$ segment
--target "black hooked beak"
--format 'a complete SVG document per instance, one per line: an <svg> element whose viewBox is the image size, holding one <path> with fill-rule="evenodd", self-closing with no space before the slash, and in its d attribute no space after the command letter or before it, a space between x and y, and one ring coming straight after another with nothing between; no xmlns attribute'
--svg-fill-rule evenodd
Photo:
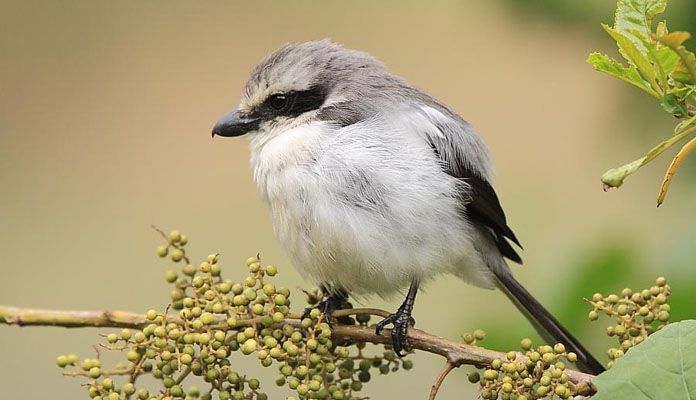
<svg viewBox="0 0 696 400"><path fill-rule="evenodd" d="M259 128L260 120L257 118L251 118L242 115L239 110L234 110L222 116L214 126L212 132L212 136L234 137L243 135L251 131L253 131Z"/></svg>

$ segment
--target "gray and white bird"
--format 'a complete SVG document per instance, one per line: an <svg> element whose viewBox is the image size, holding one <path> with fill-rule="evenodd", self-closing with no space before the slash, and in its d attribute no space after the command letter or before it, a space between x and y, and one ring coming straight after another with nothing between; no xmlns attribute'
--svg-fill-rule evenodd
<svg viewBox="0 0 696 400"><path fill-rule="evenodd" d="M380 61L364 52L347 49L327 39L286 45L265 57L252 71L238 108L224 115L213 128L213 136L249 136L253 177L263 198L270 207L275 234L297 269L330 293L320 307L328 313L344 301L347 295L385 297L408 288L406 299L396 312L376 325L378 335L390 323L393 347L398 354L408 348L407 333L418 287L445 272L481 288L500 288L532 322L548 341L560 342L578 355L579 365L591 373L604 369L576 339L514 279L505 259L521 263L521 258L510 242L519 245L490 182L490 162L487 149L479 136L463 118L431 96L390 72Z"/></svg>

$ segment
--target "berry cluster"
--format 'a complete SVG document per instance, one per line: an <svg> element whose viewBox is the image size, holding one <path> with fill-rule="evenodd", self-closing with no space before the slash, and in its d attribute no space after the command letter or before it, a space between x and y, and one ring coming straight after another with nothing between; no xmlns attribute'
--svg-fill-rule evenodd
<svg viewBox="0 0 696 400"><path fill-rule="evenodd" d="M99 358L79 361L76 355L59 356L57 360L58 367L65 368L64 375L89 377L88 394L94 400L112 400L136 398L140 400L209 399L264 400L269 397L262 391L260 381L241 372L243 361L231 357L236 352L249 357L254 355L263 367L277 366L279 373L275 384L290 388L297 396L289 399L356 399L364 384L370 380L372 369L382 374L413 367L410 360L400 360L390 348L377 355L364 354L365 343L333 343L332 329L318 308L313 308L305 319L290 313L290 290L276 286L269 280L279 272L274 265L262 266L258 256L247 259L248 275L240 282L223 279L218 254L213 254L197 265L191 264L185 249L188 239L176 230L167 235L161 232L168 243L157 248L157 254L182 265L179 271L168 270L163 277L174 286L171 292L171 305L164 313L148 310L141 330L126 329L105 336L106 343L99 344L101 348L125 352L128 362L111 369L103 369ZM153 392L135 385L137 378L147 373L159 381L159 389ZM201 377L206 383L204 390L185 384L186 377ZM309 303L316 303L321 297L317 289L307 292ZM357 323L365 325L369 322L369 315L357 314ZM119 386L111 376L126 376L128 382Z"/></svg>
<svg viewBox="0 0 696 400"><path fill-rule="evenodd" d="M489 369L484 370L482 374L475 372L469 374L469 381L473 383L479 383L481 390L481 399L526 400L555 396L562 399L571 398L573 391L573 386L566 373L566 362L574 363L577 359L576 353L566 352L565 346L559 343L553 346L543 345L533 348L531 339L523 339L520 344L524 354L513 351L507 352L505 360L497 359L492 361Z"/></svg>
<svg viewBox="0 0 696 400"><path fill-rule="evenodd" d="M614 319L616 325L608 326L606 332L608 336L617 338L619 346L615 348L610 348L607 353L611 360L608 364L608 368L612 366L614 361L624 355L627 350L645 340L647 336L667 325L670 315L670 307L667 303L672 290L664 277L658 277L652 287L639 291L634 291L629 288L623 289L620 295L611 294L606 297L599 293L593 294L592 299L587 301L594 309L588 313L588 318L593 321L599 318L601 312Z"/></svg>

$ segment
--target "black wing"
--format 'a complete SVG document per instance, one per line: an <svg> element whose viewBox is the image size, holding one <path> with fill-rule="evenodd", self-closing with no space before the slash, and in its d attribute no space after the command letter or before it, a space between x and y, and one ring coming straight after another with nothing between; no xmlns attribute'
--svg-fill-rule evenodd
<svg viewBox="0 0 696 400"><path fill-rule="evenodd" d="M490 183L477 172L468 167L464 160L449 160L437 147L431 138L428 138L431 146L436 155L443 161L443 169L450 175L466 182L470 189L463 198L468 201L465 209L468 219L490 228L497 246L503 256L517 263L522 263L521 257L511 245L508 239L521 248L523 248L511 229L507 224L505 214L501 206L497 195Z"/></svg>
<svg viewBox="0 0 696 400"><path fill-rule="evenodd" d="M511 228L507 225L506 218L497 196L494 190L486 180L472 173L467 177L456 177L464 180L470 187L469 197L471 201L467 204L466 213L470 220L476 221L490 228L493 232L496 242L498 248L505 257L513 261L521 264L523 260L507 240L510 240L521 248L522 247Z"/></svg>

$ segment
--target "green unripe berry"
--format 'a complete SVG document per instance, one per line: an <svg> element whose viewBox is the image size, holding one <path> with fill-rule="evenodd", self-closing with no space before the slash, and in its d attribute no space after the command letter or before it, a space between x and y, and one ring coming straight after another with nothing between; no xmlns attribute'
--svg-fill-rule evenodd
<svg viewBox="0 0 696 400"><path fill-rule="evenodd" d="M179 243L181 239L181 233L177 230L172 230L169 235L168 238L168 240L172 243Z"/></svg>
<svg viewBox="0 0 696 400"><path fill-rule="evenodd" d="M168 246L164 245L162 245L157 247L156 252L159 257L166 257L168 253Z"/></svg>
<svg viewBox="0 0 696 400"><path fill-rule="evenodd" d="M252 313L256 315L262 315L264 312L264 306L260 304L254 304L252 307Z"/></svg>
<svg viewBox="0 0 696 400"><path fill-rule="evenodd" d="M186 264L182 269L183 274L187 275L188 276L194 276L196 272L196 267L192 264Z"/></svg>
<svg viewBox="0 0 696 400"><path fill-rule="evenodd" d="M128 329L122 329L122 330L120 333L120 338L123 340L128 340L131 338L132 334L130 330Z"/></svg>
<svg viewBox="0 0 696 400"><path fill-rule="evenodd" d="M530 350L532 346L532 340L528 338L525 338L521 340L520 345L523 350Z"/></svg>
<svg viewBox="0 0 696 400"><path fill-rule="evenodd" d="M287 303L287 299L285 295L278 293L273 298L274 303L279 306L285 305Z"/></svg>
<svg viewBox="0 0 696 400"><path fill-rule="evenodd" d="M542 359L545 363L549 364L552 363L555 359L555 355L551 353L545 353L542 355Z"/></svg>
<svg viewBox="0 0 696 400"><path fill-rule="evenodd" d="M627 314L628 312L628 308L626 305L622 304L621 304L616 307L616 311L618 315L623 316Z"/></svg>
<svg viewBox="0 0 696 400"><path fill-rule="evenodd" d="M200 319L203 324L208 325L212 324L214 321L214 315L208 312L204 312L201 316Z"/></svg>
<svg viewBox="0 0 696 400"><path fill-rule="evenodd" d="M669 312L662 310L663 311L659 311L657 315L657 319L662 322L666 322L668 321L670 316Z"/></svg>
<svg viewBox="0 0 696 400"><path fill-rule="evenodd" d="M232 288L232 284L228 282L223 282L218 285L218 289L221 293L226 294L230 292Z"/></svg>
<svg viewBox="0 0 696 400"><path fill-rule="evenodd" d="M664 304L667 302L667 298L665 294L661 293L657 295L655 299L656 303L660 305Z"/></svg>
<svg viewBox="0 0 696 400"><path fill-rule="evenodd" d="M128 361L133 362L133 363L139 360L140 358L140 354L137 352L133 350L129 350L126 356Z"/></svg>
<svg viewBox="0 0 696 400"><path fill-rule="evenodd" d="M249 288L255 287L257 280L255 277L249 276L247 277L246 277L243 284Z"/></svg>
<svg viewBox="0 0 696 400"><path fill-rule="evenodd" d="M129 396L135 393L135 386L131 383L126 383L123 387L122 389L125 394Z"/></svg>
<svg viewBox="0 0 696 400"><path fill-rule="evenodd" d="M199 264L198 270L203 273L209 273L211 270L211 264L206 261L204 261Z"/></svg>
<svg viewBox="0 0 696 400"><path fill-rule="evenodd" d="M264 272L270 277L272 277L276 275L278 271L277 272L277 267L273 265L267 265Z"/></svg>
<svg viewBox="0 0 696 400"><path fill-rule="evenodd" d="M244 289L244 287L239 283L233 283L232 288L232 293L236 295L238 295L242 293Z"/></svg>
<svg viewBox="0 0 696 400"><path fill-rule="evenodd" d="M177 280L178 276L178 275L175 271L171 270L167 270L169 271L166 271L164 277L166 282L167 281L169 283L173 283Z"/></svg>
<svg viewBox="0 0 696 400"><path fill-rule="evenodd" d="M181 261L184 257L184 252L180 249L174 248L176 249L173 249L170 256L172 261L177 262Z"/></svg>
<svg viewBox="0 0 696 400"><path fill-rule="evenodd" d="M473 344L475 340L474 336L472 334L466 333L462 336L463 341L467 344Z"/></svg>
<svg viewBox="0 0 696 400"><path fill-rule="evenodd" d="M187 354L182 354L179 359L181 363L185 365L189 365L192 363L193 359L191 355Z"/></svg>
<svg viewBox="0 0 696 400"><path fill-rule="evenodd" d="M283 322L285 318L282 312L274 312L272 316L272 321L275 323L279 323Z"/></svg>
<svg viewBox="0 0 696 400"><path fill-rule="evenodd" d="M565 346L561 343L556 343L553 348L555 353L558 354L564 353L565 351Z"/></svg>
<svg viewBox="0 0 696 400"><path fill-rule="evenodd" d="M295 390L299 386L300 382L297 378L291 377L288 380L288 387L291 389Z"/></svg>
<svg viewBox="0 0 696 400"><path fill-rule="evenodd" d="M101 370L100 368L95 366L89 369L88 374L89 377L95 379L101 376Z"/></svg>
<svg viewBox="0 0 696 400"><path fill-rule="evenodd" d="M488 369L489 370L485 370L483 374L483 378L486 380L492 380L497 379L498 375L498 373L497 371Z"/></svg>
<svg viewBox="0 0 696 400"><path fill-rule="evenodd" d="M308 370L307 366L303 365L299 365L296 369L295 374L298 378L302 379L307 376L308 372Z"/></svg>
<svg viewBox="0 0 696 400"><path fill-rule="evenodd" d="M569 362L573 363L577 361L577 357L576 353L572 352L569 352L566 357Z"/></svg>
<svg viewBox="0 0 696 400"><path fill-rule="evenodd" d="M257 344L256 340L252 339L247 339L249 340L246 340L241 348L242 353L246 355L252 354L256 350L257 346Z"/></svg>
<svg viewBox="0 0 696 400"><path fill-rule="evenodd" d="M177 397L183 397L184 393L183 389L180 386L176 385L175 385L170 388L170 392L172 396Z"/></svg>
<svg viewBox="0 0 696 400"><path fill-rule="evenodd" d="M66 366L70 364L68 356L62 355L60 356L58 356L56 360L57 365L61 368L65 368Z"/></svg>
<svg viewBox="0 0 696 400"><path fill-rule="evenodd" d="M404 370L408 370L412 369L413 365L413 361L409 360L404 360L403 359L402 366Z"/></svg>
<svg viewBox="0 0 696 400"><path fill-rule="evenodd" d="M255 262L253 263L247 265L247 266L250 272L255 273L256 273L261 269L261 265L259 262Z"/></svg>
<svg viewBox="0 0 696 400"><path fill-rule="evenodd" d="M157 316L157 312L153 309L149 309L146 314L146 318L151 321L155 319Z"/></svg>
<svg viewBox="0 0 696 400"><path fill-rule="evenodd" d="M664 287L665 286L667 282L666 283L666 278L662 277L658 277L656 280L656 285L660 287Z"/></svg>
<svg viewBox="0 0 696 400"><path fill-rule="evenodd" d="M154 330L154 335L160 338L161 338L165 337L167 333L165 328L161 326L157 326Z"/></svg>
<svg viewBox="0 0 696 400"><path fill-rule="evenodd" d="M371 316L368 314L357 314L356 317L357 322L360 324L367 324L370 320Z"/></svg>
<svg viewBox="0 0 696 400"><path fill-rule="evenodd" d="M234 306L242 306L247 304L249 302L248 301L245 296L239 295L235 295L232 300Z"/></svg>

